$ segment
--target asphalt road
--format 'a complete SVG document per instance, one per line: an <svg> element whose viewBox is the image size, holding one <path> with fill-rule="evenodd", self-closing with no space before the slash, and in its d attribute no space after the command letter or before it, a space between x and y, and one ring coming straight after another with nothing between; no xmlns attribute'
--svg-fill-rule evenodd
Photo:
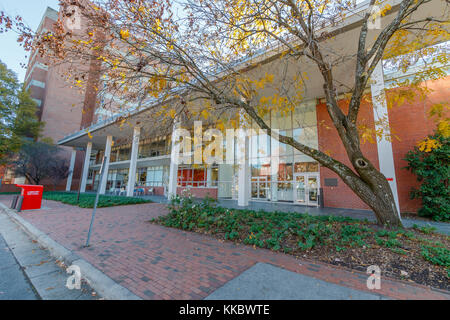
<svg viewBox="0 0 450 320"><path fill-rule="evenodd" d="M6 243L2 235L0 233L0 300L38 300L39 298L25 274Z"/></svg>

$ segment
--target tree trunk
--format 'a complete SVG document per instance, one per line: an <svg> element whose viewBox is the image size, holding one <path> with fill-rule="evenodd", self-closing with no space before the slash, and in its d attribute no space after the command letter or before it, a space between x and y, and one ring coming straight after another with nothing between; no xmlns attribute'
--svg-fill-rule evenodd
<svg viewBox="0 0 450 320"><path fill-rule="evenodd" d="M346 182L355 192L373 211L376 216L378 224L390 228L396 228L403 227L399 213L397 209L392 191L388 182L385 176L375 168L371 168L366 171L362 183L366 185L362 189L357 183L353 186L347 182Z"/></svg>

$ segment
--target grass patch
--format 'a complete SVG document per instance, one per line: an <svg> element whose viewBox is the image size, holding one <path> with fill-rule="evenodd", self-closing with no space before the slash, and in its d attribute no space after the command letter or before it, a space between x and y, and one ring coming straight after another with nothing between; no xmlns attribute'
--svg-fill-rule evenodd
<svg viewBox="0 0 450 320"><path fill-rule="evenodd" d="M77 193L61 192L43 192L43 199L57 201L67 204L81 207L82 208L93 208L95 200L96 194L80 194L79 202L77 202ZM140 198L130 197L112 196L104 195L100 195L97 207L107 207L127 205L149 203L153 201Z"/></svg>
<svg viewBox="0 0 450 320"><path fill-rule="evenodd" d="M176 197L169 206L170 214L156 218L150 221L164 226L211 235L216 238L286 253L315 259L364 271L370 265L379 265L384 273L401 280L405 270L412 281L449 290L449 255L450 237L435 233L432 227L390 230L382 228L371 222L354 219L349 217L329 216L317 216L288 212L271 212L247 210L228 209L216 206L213 200L207 199L197 204L193 199Z"/></svg>

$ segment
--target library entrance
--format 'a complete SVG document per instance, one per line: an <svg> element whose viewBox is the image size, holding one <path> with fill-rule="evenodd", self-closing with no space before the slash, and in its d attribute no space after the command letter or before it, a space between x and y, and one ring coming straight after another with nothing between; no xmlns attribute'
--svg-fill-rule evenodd
<svg viewBox="0 0 450 320"><path fill-rule="evenodd" d="M320 182L318 173L300 173L294 175L294 202L297 204L311 206L319 206L318 198L319 200L319 184Z"/></svg>

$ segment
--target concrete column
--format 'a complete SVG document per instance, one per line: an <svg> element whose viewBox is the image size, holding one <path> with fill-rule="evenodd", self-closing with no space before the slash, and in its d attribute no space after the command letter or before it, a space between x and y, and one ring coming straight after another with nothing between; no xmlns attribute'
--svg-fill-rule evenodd
<svg viewBox="0 0 450 320"><path fill-rule="evenodd" d="M74 147L72 150L70 163L69 170L69 174L67 178L66 189L66 191L71 191L71 187L73 178L74 166L75 166L76 154L76 150Z"/></svg>
<svg viewBox="0 0 450 320"><path fill-rule="evenodd" d="M84 165L83 168L82 177L81 181L80 192L85 192L86 190L86 184L89 171L90 162L90 158L92 149L92 142L88 142L87 145L85 155Z"/></svg>
<svg viewBox="0 0 450 320"><path fill-rule="evenodd" d="M108 175L110 158L112 142L113 137L111 136L107 136L104 155L106 157L106 161L103 165L103 170L104 172L102 181L100 181L100 187L99 185L100 194L105 194Z"/></svg>
<svg viewBox="0 0 450 320"><path fill-rule="evenodd" d="M371 87L375 126L375 130L383 130L383 137L377 140L378 157L380 170L387 178L391 188L399 215L400 217L400 211L398 197L396 178L392 145L390 140L386 139L390 134L390 130L388 113L386 97L384 89L385 89L383 69L381 61L380 61L374 70L371 78L372 82Z"/></svg>
<svg viewBox="0 0 450 320"><path fill-rule="evenodd" d="M131 198L134 194L134 190L136 181L136 167L137 163L139 146L140 134L140 127L136 127L134 128L133 137L131 155L129 171L127 189L127 196Z"/></svg>
<svg viewBox="0 0 450 320"><path fill-rule="evenodd" d="M175 140L176 140L177 136L175 133L176 129L179 128L179 123L175 123L173 129L171 143L172 144L171 151L171 158L169 170L169 178L167 196L169 200L172 197L176 196L178 180L178 164L180 157L179 153L180 149L180 144L177 144Z"/></svg>
<svg viewBox="0 0 450 320"><path fill-rule="evenodd" d="M248 206L249 202L250 194L250 176L249 153L249 139L247 135L247 131L244 129L239 129L238 131L237 156L239 169L238 170L238 206Z"/></svg>
<svg viewBox="0 0 450 320"><path fill-rule="evenodd" d="M207 185L205 185L209 188L212 187L212 167L210 166L208 166L206 171L207 175Z"/></svg>
<svg viewBox="0 0 450 320"><path fill-rule="evenodd" d="M278 202L278 183L275 181L278 181L278 177L280 160L279 156L280 152L280 143L278 139L279 130L275 129L272 134L274 134L270 141L271 147L270 145L271 159L271 181L272 179L271 188L271 192L272 196L271 201ZM295 192L295 188L293 188L293 192Z"/></svg>

